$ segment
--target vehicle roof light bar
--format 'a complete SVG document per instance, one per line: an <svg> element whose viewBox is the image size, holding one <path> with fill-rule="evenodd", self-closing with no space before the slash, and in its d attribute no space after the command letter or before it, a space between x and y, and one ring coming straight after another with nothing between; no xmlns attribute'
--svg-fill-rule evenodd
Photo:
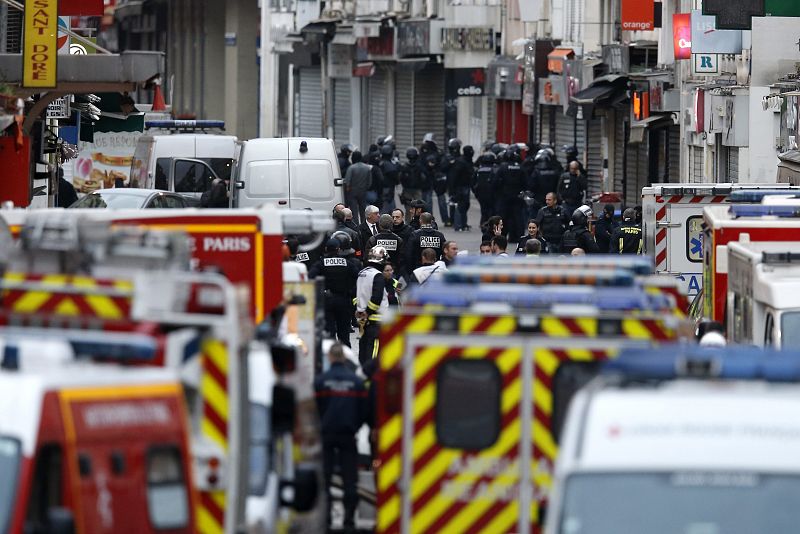
<svg viewBox="0 0 800 534"><path fill-rule="evenodd" d="M769 196L780 195L785 196L789 195L795 198L800 198L800 191L795 191L784 189L767 189L763 190L753 189L741 189L732 192L729 199L733 203L760 203L765 197Z"/></svg>
<svg viewBox="0 0 800 534"><path fill-rule="evenodd" d="M578 285L628 287L634 285L634 278L632 274L620 269L604 271L603 270L593 271L584 270L566 271L557 268L545 269L517 269L491 270L480 267L458 267L444 273L444 281L451 283L464 283L468 284L489 283L523 284L530 285Z"/></svg>
<svg viewBox="0 0 800 534"><path fill-rule="evenodd" d="M729 209L731 214L734 218L747 217L760 217L769 216L783 218L796 218L800 217L800 206L774 205L731 205Z"/></svg>
<svg viewBox="0 0 800 534"><path fill-rule="evenodd" d="M800 253L790 252L762 252L762 263L767 264L788 264L800 262Z"/></svg>
<svg viewBox="0 0 800 534"><path fill-rule="evenodd" d="M458 267L489 266L497 266L505 268L525 269L529 271L533 269L587 270L606 269L621 269L628 270L637 275L648 275L654 273L653 260L649 256L627 255L608 256L603 254L597 256L569 257L543 257L531 258L519 256L504 258L481 256L459 256Z"/></svg>

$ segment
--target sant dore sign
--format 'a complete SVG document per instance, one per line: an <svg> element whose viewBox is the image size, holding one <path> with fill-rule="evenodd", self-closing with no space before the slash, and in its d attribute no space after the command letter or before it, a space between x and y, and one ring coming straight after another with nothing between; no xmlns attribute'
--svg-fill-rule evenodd
<svg viewBox="0 0 800 534"><path fill-rule="evenodd" d="M57 0L28 0L25 5L24 23L23 87L32 87L51 88L57 85L57 37L58 27Z"/></svg>

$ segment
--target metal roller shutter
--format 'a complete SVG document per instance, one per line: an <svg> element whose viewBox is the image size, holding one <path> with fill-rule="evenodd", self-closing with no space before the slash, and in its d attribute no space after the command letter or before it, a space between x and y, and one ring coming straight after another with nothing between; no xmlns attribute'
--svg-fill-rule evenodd
<svg viewBox="0 0 800 534"><path fill-rule="evenodd" d="M680 143L680 126L674 126L669 128L669 162L670 166L669 171L669 178L671 183L676 183L680 182L680 152L681 148Z"/></svg>
<svg viewBox="0 0 800 534"><path fill-rule="evenodd" d="M704 151L702 146L690 146L690 174L689 181L697 183L704 181Z"/></svg>
<svg viewBox="0 0 800 534"><path fill-rule="evenodd" d="M586 127L586 121L582 120L575 121L572 117L564 115L561 108L555 108L556 119L555 130L555 145L553 148L559 161L563 164L565 163L563 149L564 145L575 145L578 150L579 158L582 162L586 147L585 137Z"/></svg>
<svg viewBox="0 0 800 534"><path fill-rule="evenodd" d="M627 109L622 110L618 110L615 116L615 136L614 143L615 149L613 165L613 173L614 177L613 190L615 192L621 193L623 189L624 161L625 151L626 146L625 141L625 118L627 115Z"/></svg>
<svg viewBox="0 0 800 534"><path fill-rule="evenodd" d="M337 147L351 142L350 137L350 132L352 124L351 101L351 80L346 78L341 79L333 79L333 118L334 140Z"/></svg>
<svg viewBox="0 0 800 534"><path fill-rule="evenodd" d="M635 206L641 202L641 190L647 184L648 174L648 152L647 143L637 143L635 144L628 144L627 163L627 186L625 204L631 206Z"/></svg>
<svg viewBox="0 0 800 534"><path fill-rule="evenodd" d="M322 137L322 107L321 84L320 68L299 68L299 98L297 102L298 112L297 132L299 137Z"/></svg>
<svg viewBox="0 0 800 534"><path fill-rule="evenodd" d="M486 129L485 134L485 140L489 140L496 141L497 137L496 126L497 112L496 108L497 104L497 100L493 97L487 96L486 100L487 110L485 125Z"/></svg>
<svg viewBox="0 0 800 534"><path fill-rule="evenodd" d="M588 121L588 144L586 148L587 158L588 164L586 168L588 175L588 195L603 191L603 164L601 119L596 118Z"/></svg>
<svg viewBox="0 0 800 534"><path fill-rule="evenodd" d="M444 71L443 67L437 65L428 67L416 73L415 78L414 101L414 141L418 146L426 132L434 133L437 145L442 149L446 143L444 131L445 122L444 117L444 106L445 94Z"/></svg>
<svg viewBox="0 0 800 534"><path fill-rule="evenodd" d="M550 120L551 106L539 105L539 115L534 117L536 121L536 126L539 130L537 133L537 139L540 144L549 144L550 138Z"/></svg>
<svg viewBox="0 0 800 534"><path fill-rule="evenodd" d="M387 135L387 122L386 118L387 110L387 83L385 71L379 67L373 76L368 79L368 89L369 101L368 108L369 112L368 143L370 144L375 143L378 137Z"/></svg>
<svg viewBox="0 0 800 534"><path fill-rule="evenodd" d="M726 151L726 177L725 182L737 183L739 180L739 172L738 168L739 152L738 147L728 147Z"/></svg>
<svg viewBox="0 0 800 534"><path fill-rule="evenodd" d="M395 75L396 86L395 93L395 131L396 145L401 158L405 159L405 153L407 148L418 145L420 141L414 138L414 78L415 76L413 71L397 71Z"/></svg>

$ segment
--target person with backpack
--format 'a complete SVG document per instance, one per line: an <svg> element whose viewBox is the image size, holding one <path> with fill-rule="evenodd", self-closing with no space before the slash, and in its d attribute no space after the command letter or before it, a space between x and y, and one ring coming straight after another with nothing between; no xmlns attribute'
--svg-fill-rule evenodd
<svg viewBox="0 0 800 534"><path fill-rule="evenodd" d="M584 205L579 207L573 212L569 229L565 231L561 240L560 252L563 254L571 254L573 249L580 248L587 254L595 254L601 252L593 236L588 228L589 217L591 214L591 208Z"/></svg>
<svg viewBox="0 0 800 534"><path fill-rule="evenodd" d="M494 196L496 185L496 174L495 170L496 156L491 152L487 152L478 159L478 164L473 176L473 191L480 206L480 226L483 226L486 222L494 213Z"/></svg>

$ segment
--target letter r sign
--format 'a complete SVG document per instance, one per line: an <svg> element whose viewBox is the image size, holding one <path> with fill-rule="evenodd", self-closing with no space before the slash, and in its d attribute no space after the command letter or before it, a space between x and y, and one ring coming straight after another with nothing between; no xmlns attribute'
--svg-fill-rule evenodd
<svg viewBox="0 0 800 534"><path fill-rule="evenodd" d="M693 54L693 60L694 74L703 75L712 75L719 74L719 58L718 54Z"/></svg>

